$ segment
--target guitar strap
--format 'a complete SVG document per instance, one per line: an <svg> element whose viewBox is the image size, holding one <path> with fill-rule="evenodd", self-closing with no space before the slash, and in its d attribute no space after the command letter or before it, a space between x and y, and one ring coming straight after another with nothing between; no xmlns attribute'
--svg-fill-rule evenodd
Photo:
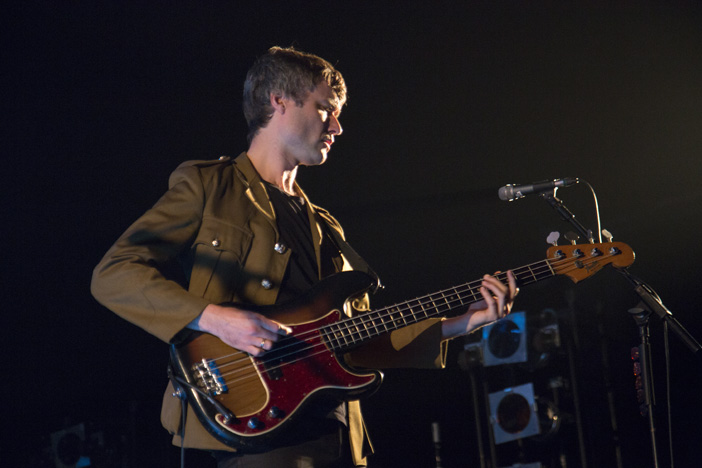
<svg viewBox="0 0 702 468"><path fill-rule="evenodd" d="M322 225L329 238L333 241L339 251L348 262L354 270L363 271L375 280L375 285L372 290L373 294L384 287L378 275L362 257L353 249L349 243L344 240L339 232L328 225L321 216L317 215L318 222Z"/></svg>

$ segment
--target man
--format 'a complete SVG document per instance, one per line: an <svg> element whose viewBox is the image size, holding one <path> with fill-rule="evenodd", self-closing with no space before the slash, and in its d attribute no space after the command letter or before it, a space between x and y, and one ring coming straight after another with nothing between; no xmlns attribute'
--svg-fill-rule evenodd
<svg viewBox="0 0 702 468"><path fill-rule="evenodd" d="M274 47L256 61L247 76L244 88L244 111L249 127L249 149L236 158L184 163L171 175L168 192L121 236L93 272L92 293L105 306L168 343L180 343L196 330L214 335L229 346L256 358L263 356L293 331L287 324L251 310L257 305L285 304L335 272L368 268L346 243L340 226L327 212L311 204L296 182L298 166L322 165L342 128L338 119L347 94L343 76L322 58L290 49ZM213 451L220 467L255 466L336 466L366 466L365 456L371 451L357 401L312 404L306 417L260 453L233 449L207 432L189 407L185 425L181 428L181 402L171 384L164 395L162 421L179 445ZM386 334L345 356L350 364L372 368L408 366L421 367L443 367L447 341L509 314L517 290L514 277L509 271L507 285L486 274L480 289L482 299L461 316L448 319L429 319ZM354 310L367 310L367 296L354 299Z"/></svg>

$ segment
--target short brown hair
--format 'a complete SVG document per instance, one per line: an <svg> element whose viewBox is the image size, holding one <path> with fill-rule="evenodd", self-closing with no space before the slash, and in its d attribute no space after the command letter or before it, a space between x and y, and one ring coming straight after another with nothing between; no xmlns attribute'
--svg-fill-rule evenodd
<svg viewBox="0 0 702 468"><path fill-rule="evenodd" d="M271 93L278 94L295 100L298 105L302 105L303 100L322 80L326 81L335 93L339 108L346 102L347 94L345 82L341 74L327 61L315 55L299 51L292 48L283 48L275 46L269 49L266 54L258 58L248 72L244 85L243 104L243 110L249 129L247 138L250 143L260 128L265 127L274 113L268 97Z"/></svg>

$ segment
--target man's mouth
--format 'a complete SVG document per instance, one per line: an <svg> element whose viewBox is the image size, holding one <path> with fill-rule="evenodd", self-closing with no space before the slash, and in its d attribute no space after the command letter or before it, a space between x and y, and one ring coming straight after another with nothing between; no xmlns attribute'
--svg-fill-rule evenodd
<svg viewBox="0 0 702 468"><path fill-rule="evenodd" d="M325 145L327 148L327 150L329 150L334 142L334 139L332 135L323 135L321 139L321 140Z"/></svg>

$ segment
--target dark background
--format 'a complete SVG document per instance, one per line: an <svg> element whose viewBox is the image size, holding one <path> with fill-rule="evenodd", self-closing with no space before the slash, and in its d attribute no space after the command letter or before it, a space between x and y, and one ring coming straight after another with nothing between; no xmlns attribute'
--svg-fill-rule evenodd
<svg viewBox="0 0 702 468"><path fill-rule="evenodd" d="M543 258L548 232L573 230L538 196L507 204L496 197L500 185L578 176L596 188L603 226L637 252L631 271L652 285L675 316L698 340L702 335L697 263L701 257L699 208L702 141L702 9L693 2L558 2L422 2L410 1L339 3L245 2L22 2L2 14L3 304L2 466L52 466L51 435L81 422L92 436L103 435L102 465L177 467L178 453L157 421L168 353L165 345L102 308L88 294L91 270L118 235L165 191L168 175L181 161L237 154L245 149L246 130L240 107L241 85L252 60L273 45L292 45L328 58L345 75L351 97L340 119L345 129L323 167L301 170L299 180L312 199L337 215L354 247L377 269L387 287L374 304L387 304ZM639 300L623 277L610 269L574 287L563 277L523 290L518 308L533 312L554 307L563 319L564 340L575 350L587 466L653 466L647 421L638 414L628 349L638 343L638 329L627 312ZM445 467L479 466L469 374L456 364L463 343L455 341L445 371L389 371L383 388L366 403L367 420L377 449L374 466L434 466L430 422L439 421L444 437L442 453ZM669 466L667 408L671 410L673 446L678 467L698 466L700 366L676 336L670 336L670 407L666 404L663 326L653 318L651 328L657 401L657 436L662 466ZM584 225L597 231L593 199L585 184L559 190L558 195ZM548 452L558 439L539 444L525 439L522 449ZM568 466L581 466L583 455L566 446ZM208 466L208 460L193 453L191 466ZM505 466L516 443L503 445ZM573 425L566 423L562 438L567 439Z"/></svg>

